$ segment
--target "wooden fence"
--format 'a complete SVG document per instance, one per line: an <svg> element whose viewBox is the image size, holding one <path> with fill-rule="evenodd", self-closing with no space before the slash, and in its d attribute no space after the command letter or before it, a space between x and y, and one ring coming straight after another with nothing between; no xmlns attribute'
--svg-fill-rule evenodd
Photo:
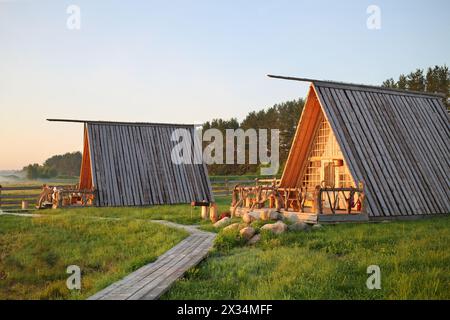
<svg viewBox="0 0 450 320"><path fill-rule="evenodd" d="M234 188L236 185L245 186L256 186L262 183L269 183L275 180L270 179L261 179L257 178L253 179L225 179L227 178L221 179L216 179L212 178L211 181L212 189L214 196L231 196Z"/></svg>
<svg viewBox="0 0 450 320"><path fill-rule="evenodd" d="M28 201L30 208L34 208L39 198L39 196L44 186L0 186L0 209L7 210L16 210L22 208L22 201ZM229 179L224 178L222 179L216 179L212 178L211 180L212 190L214 195L219 197L224 196L231 196L234 188L236 185L245 186L255 186L264 181L266 182L270 180L252 179L235 179L237 178ZM57 186L50 186L60 188L68 186L66 185L59 185Z"/></svg>
<svg viewBox="0 0 450 320"><path fill-rule="evenodd" d="M13 210L22 209L22 201L27 201L30 209L35 208L41 192L44 186L0 186L0 210ZM53 187L61 188L63 187L67 187L67 185L58 185L56 186L50 186Z"/></svg>

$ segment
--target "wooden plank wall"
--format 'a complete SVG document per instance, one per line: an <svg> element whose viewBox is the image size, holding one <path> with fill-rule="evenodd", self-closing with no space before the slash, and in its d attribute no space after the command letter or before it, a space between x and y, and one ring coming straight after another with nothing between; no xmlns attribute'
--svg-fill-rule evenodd
<svg viewBox="0 0 450 320"><path fill-rule="evenodd" d="M312 86L309 91L305 106L300 119L288 157L287 161L280 183L280 187L296 187L301 178L302 173L310 146L319 120L322 114L318 100L314 92Z"/></svg>
<svg viewBox="0 0 450 320"><path fill-rule="evenodd" d="M364 89L341 84L337 85L319 83L314 85L322 107L346 158L355 181L365 181L368 211L370 216L393 216L450 213L450 125L449 118L442 105L440 99L429 96L389 91Z"/></svg>
<svg viewBox="0 0 450 320"><path fill-rule="evenodd" d="M83 154L81 166L79 184L79 188L82 190L88 190L92 189L93 185L92 177L91 162L89 149L88 136L86 127L86 125L84 129L83 150Z"/></svg>
<svg viewBox="0 0 450 320"><path fill-rule="evenodd" d="M187 129L192 137L192 158L194 158L193 139L196 129L192 126L153 125L137 124L128 125L109 123L86 123L92 169L92 180L97 190L98 206L139 206L161 204L167 204L188 203L192 201L213 201L210 182L205 164L174 164L171 158L171 152L176 143L171 140L172 132L178 128ZM184 141L186 149L189 142Z"/></svg>

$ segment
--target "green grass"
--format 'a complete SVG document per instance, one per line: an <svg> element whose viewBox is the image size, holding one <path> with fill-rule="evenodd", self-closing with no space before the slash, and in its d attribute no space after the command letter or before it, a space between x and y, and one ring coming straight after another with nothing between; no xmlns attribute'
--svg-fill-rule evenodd
<svg viewBox="0 0 450 320"><path fill-rule="evenodd" d="M247 247L233 235L219 235L216 241L216 247L208 259L188 272L185 278L179 280L162 298L167 299L450 299L450 219L446 217L416 221L383 223L329 225L307 232L289 232L277 237L263 232L261 242L254 247ZM381 268L381 290L370 290L366 288L367 266L376 264Z"/></svg>
<svg viewBox="0 0 450 320"><path fill-rule="evenodd" d="M53 210L51 209L38 211L37 213L45 215L61 215L82 216L91 217L93 216L100 217L130 219L141 219L164 220L171 221L177 223L189 225L196 224L202 224L206 225L210 224L209 220L205 221L201 220L201 211L200 207L191 208L190 204L181 204L179 205L163 205L147 207L111 207L101 208L93 207L77 208L59 209ZM219 212L221 213L229 210L231 199L230 197L217 197L216 201L217 203Z"/></svg>
<svg viewBox="0 0 450 320"><path fill-rule="evenodd" d="M85 215L61 214L35 218L29 218L9 216L0 216L0 299L81 299L89 296L143 265L153 261L159 256L187 236L186 232L155 224L148 221L128 219L118 220L93 218ZM67 278L66 269L70 265L78 265L82 272L82 292L69 291L64 284Z"/></svg>

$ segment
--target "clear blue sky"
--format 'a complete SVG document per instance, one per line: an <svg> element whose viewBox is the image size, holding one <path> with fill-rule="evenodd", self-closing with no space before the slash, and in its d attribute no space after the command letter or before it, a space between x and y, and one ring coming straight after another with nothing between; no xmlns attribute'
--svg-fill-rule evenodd
<svg viewBox="0 0 450 320"><path fill-rule="evenodd" d="M265 75L270 73L371 84L379 84L388 77L437 64L450 64L450 1L443 1L151 1L0 1L0 141L11 141L1 148L0 169L19 168L31 162L41 162L53 154L81 149L82 127L78 125L57 124L44 121L47 117L78 118L133 121L200 123L213 118L244 117L249 111L264 108L283 101L305 96L307 84L268 79ZM367 8L372 3L381 8L381 30L370 30L366 28ZM68 30L66 9L73 3L81 8L81 31Z"/></svg>

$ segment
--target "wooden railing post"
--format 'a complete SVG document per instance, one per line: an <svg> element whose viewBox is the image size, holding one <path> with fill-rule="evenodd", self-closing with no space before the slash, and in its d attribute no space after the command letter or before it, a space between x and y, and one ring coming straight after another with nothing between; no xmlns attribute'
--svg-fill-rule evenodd
<svg viewBox="0 0 450 320"><path fill-rule="evenodd" d="M322 191L320 186L316 186L315 190L314 191L314 195L313 210L317 215L322 214Z"/></svg>
<svg viewBox="0 0 450 320"><path fill-rule="evenodd" d="M225 178L225 182L224 180L225 184L226 194L228 196L230 195L229 184L228 178Z"/></svg>

